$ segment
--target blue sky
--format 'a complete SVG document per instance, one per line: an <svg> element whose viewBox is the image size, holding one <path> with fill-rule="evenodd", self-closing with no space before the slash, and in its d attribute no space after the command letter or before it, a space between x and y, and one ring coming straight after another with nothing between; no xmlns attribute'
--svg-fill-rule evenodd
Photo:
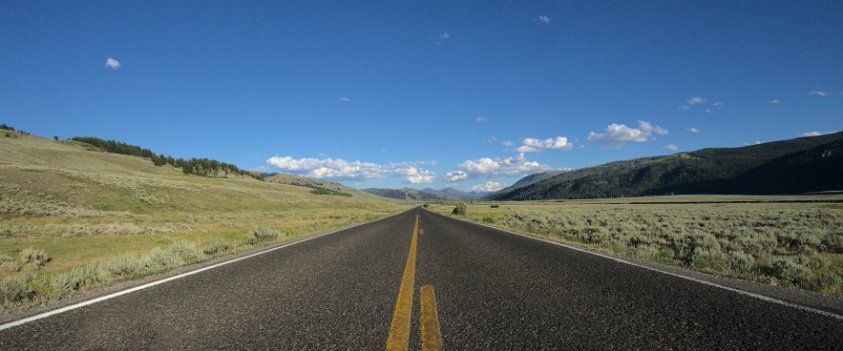
<svg viewBox="0 0 843 351"><path fill-rule="evenodd" d="M249 169L287 172L333 179L357 187L445 187L493 190L539 170L584 167L615 160L674 153L708 147L728 147L843 129L843 2L599 2L270 2L1 1L0 6L0 121L42 136L95 136L124 141L178 157L210 157Z"/></svg>

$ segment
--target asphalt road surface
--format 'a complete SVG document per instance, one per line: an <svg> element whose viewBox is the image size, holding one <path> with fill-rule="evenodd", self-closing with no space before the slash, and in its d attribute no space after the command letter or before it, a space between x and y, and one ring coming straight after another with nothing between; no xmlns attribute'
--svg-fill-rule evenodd
<svg viewBox="0 0 843 351"><path fill-rule="evenodd" d="M0 331L0 350L116 350L120 349L189 350L381 350L389 348L467 350L622 349L843 349L843 320L774 303L535 240L415 209L399 215L325 236Z"/></svg>

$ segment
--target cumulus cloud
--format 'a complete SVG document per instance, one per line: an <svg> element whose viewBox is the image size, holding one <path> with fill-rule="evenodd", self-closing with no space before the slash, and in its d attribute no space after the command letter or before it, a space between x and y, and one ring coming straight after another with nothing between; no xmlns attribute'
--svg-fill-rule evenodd
<svg viewBox="0 0 843 351"><path fill-rule="evenodd" d="M490 136L484 140L483 143L493 143L497 142L497 138L494 136Z"/></svg>
<svg viewBox="0 0 843 351"><path fill-rule="evenodd" d="M340 97L336 100L338 100L338 102L343 103L351 102L351 98L347 97Z"/></svg>
<svg viewBox="0 0 843 351"><path fill-rule="evenodd" d="M397 175L404 176L406 181L413 184L430 183L436 179L436 173L418 167L427 164L433 164L433 162L406 162L379 164L370 162L348 161L343 159L323 158L294 158L290 156L273 156L265 162L283 171L320 179L349 180L367 180L381 178L387 175Z"/></svg>
<svg viewBox="0 0 843 351"><path fill-rule="evenodd" d="M448 32L444 32L439 34L439 39L444 40L446 40L450 38L450 34Z"/></svg>
<svg viewBox="0 0 843 351"><path fill-rule="evenodd" d="M541 15L534 18L538 21L545 24L549 24L551 21L551 20L548 16L544 15Z"/></svg>
<svg viewBox="0 0 843 351"><path fill-rule="evenodd" d="M455 181L482 176L521 176L553 169L550 166L526 159L522 154L516 157L496 158L485 157L474 160L469 160L465 161L458 166L459 170L446 173L446 178L451 181Z"/></svg>
<svg viewBox="0 0 843 351"><path fill-rule="evenodd" d="M595 141L601 144L608 145L621 145L626 142L644 142L652 139L652 135L664 135L669 134L668 130L659 126L653 126L650 122L638 120L639 128L633 128L629 127L624 124L611 124L606 128L604 133L589 132L588 141Z"/></svg>
<svg viewBox="0 0 843 351"><path fill-rule="evenodd" d="M488 181L485 183L477 184L472 187L473 192L474 191L483 192L493 192L498 191L504 188L505 187L501 184L497 182L492 181Z"/></svg>
<svg viewBox="0 0 843 351"><path fill-rule="evenodd" d="M522 146L526 146L535 149L551 149L570 150L575 146L571 143L570 143L566 137L558 136L554 138L543 139L545 140L533 138L525 138L522 142Z"/></svg>
<svg viewBox="0 0 843 351"><path fill-rule="evenodd" d="M538 152L539 150L538 148L527 145L522 145L514 149L518 152L523 154L524 153Z"/></svg>
<svg viewBox="0 0 843 351"><path fill-rule="evenodd" d="M828 93L825 91L810 91L809 94L811 96L815 96L824 97L828 96Z"/></svg>
<svg viewBox="0 0 843 351"><path fill-rule="evenodd" d="M507 140L500 143L505 147L513 147L514 145L513 141Z"/></svg>
<svg viewBox="0 0 843 351"><path fill-rule="evenodd" d="M672 151L676 151L679 150L679 147L673 144L669 144L665 146L665 148Z"/></svg>
<svg viewBox="0 0 843 351"><path fill-rule="evenodd" d="M710 105L713 107L721 107L725 105L725 103L723 102L715 102Z"/></svg>
<svg viewBox="0 0 843 351"><path fill-rule="evenodd" d="M475 122L480 123L486 122L488 119L484 117L480 116L479 116L475 118Z"/></svg>
<svg viewBox="0 0 843 351"><path fill-rule="evenodd" d="M411 184L425 184L432 183L436 178L436 173L428 170L423 169L419 169L415 167L409 167L396 173L402 174L406 176L406 181Z"/></svg>
<svg viewBox="0 0 843 351"><path fill-rule="evenodd" d="M697 134L701 131L699 129L695 127L692 127L687 130L690 132L696 134Z"/></svg>
<svg viewBox="0 0 843 351"><path fill-rule="evenodd" d="M106 59L105 66L114 70L120 68L121 64L117 59L110 57L109 57Z"/></svg>
<svg viewBox="0 0 843 351"><path fill-rule="evenodd" d="M468 178L469 176L466 172L457 170L458 171L454 171L446 172L445 174L445 178L450 182L455 182L464 180Z"/></svg>
<svg viewBox="0 0 843 351"><path fill-rule="evenodd" d="M767 102L770 104L779 104L782 102L778 99L772 99Z"/></svg>

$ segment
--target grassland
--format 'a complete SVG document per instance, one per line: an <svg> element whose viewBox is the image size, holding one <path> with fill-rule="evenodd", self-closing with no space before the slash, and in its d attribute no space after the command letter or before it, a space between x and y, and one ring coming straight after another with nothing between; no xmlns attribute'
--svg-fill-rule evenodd
<svg viewBox="0 0 843 351"><path fill-rule="evenodd" d="M144 158L91 151L76 142L52 140L14 133L8 136L0 136L0 304L4 310L24 308L70 296L81 291L162 272L174 268L329 229L367 221L401 211L409 205L390 202L350 188L341 189L346 196L323 196L312 194L311 188L258 181L249 177L215 178L188 175L168 165L156 166Z"/></svg>
<svg viewBox="0 0 843 351"><path fill-rule="evenodd" d="M746 279L772 285L791 286L843 296L843 195L813 195L807 196L675 196L617 199L519 202L475 202L468 205L465 218L618 256L633 257L724 276ZM431 204L430 209L450 216L455 204Z"/></svg>

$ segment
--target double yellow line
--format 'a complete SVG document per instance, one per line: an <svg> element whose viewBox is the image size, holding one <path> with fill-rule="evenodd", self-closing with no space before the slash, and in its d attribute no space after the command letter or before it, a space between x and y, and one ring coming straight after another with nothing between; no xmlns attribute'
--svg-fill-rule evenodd
<svg viewBox="0 0 843 351"><path fill-rule="evenodd" d="M419 216L417 213L406 266L404 270L397 300L387 339L386 350L391 351L401 351L408 350L413 303L417 244L419 229ZM425 351L436 351L441 350L441 335L436 307L434 288L430 285L423 285L420 290L420 323L421 349Z"/></svg>

